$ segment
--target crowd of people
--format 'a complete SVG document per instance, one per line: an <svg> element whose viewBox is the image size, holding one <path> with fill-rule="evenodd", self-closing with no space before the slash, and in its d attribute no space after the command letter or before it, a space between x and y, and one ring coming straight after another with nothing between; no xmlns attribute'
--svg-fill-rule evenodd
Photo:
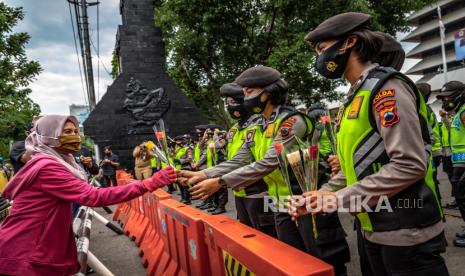
<svg viewBox="0 0 465 276"><path fill-rule="evenodd" d="M18 151L10 157L24 168L17 170L2 196L15 201L10 215L0 228L0 275L69 275L77 271L75 246L71 228L71 205L102 206L128 200L167 185L170 192L179 189L183 203L192 205L192 199L203 200L196 207L217 215L225 212L229 189L233 189L237 220L333 265L336 275L346 275L351 253L337 211L346 210L356 216L354 227L356 232L361 274L366 275L449 275L443 256L447 245L437 170L441 163L452 185L452 194L455 199L446 208L458 208L465 220L465 84L454 80L445 84L437 98L443 102L439 122L427 104L432 88L426 84L415 84L399 71L406 56L398 41L386 34L368 29L371 15L348 12L327 19L304 38L316 52L315 70L323 77L330 79L344 78L351 86L334 119L320 102L297 108L286 106L289 88L284 76L276 69L264 65L249 68L221 87L219 92L225 100L226 108L235 123L227 132L215 125L195 125L194 135L186 134L174 137L169 144L166 160L157 152L153 141L145 141L133 149L134 171L137 180L127 186L117 186L115 173L120 161L110 147L106 147L103 161L97 166L90 154L80 152L79 130L75 118L66 116L44 116L34 123L23 146L28 150L27 156ZM86 175L95 173L102 167L104 189L96 189L86 184ZM465 248L465 233L458 233L453 245Z"/></svg>

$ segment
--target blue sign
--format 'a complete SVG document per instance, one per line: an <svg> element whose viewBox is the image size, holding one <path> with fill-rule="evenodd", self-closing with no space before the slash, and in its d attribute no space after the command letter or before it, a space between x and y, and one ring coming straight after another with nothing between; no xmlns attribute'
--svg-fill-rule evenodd
<svg viewBox="0 0 465 276"><path fill-rule="evenodd" d="M464 60L465 58L465 29L460 29L455 35L455 44L456 60L459 61Z"/></svg>

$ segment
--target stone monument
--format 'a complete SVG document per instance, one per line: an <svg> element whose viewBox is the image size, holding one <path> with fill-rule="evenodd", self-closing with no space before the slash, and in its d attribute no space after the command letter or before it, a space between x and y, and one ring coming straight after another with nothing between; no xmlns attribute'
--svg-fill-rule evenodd
<svg viewBox="0 0 465 276"><path fill-rule="evenodd" d="M114 153L120 157L121 167L131 169L135 166L132 154L133 148L145 140L155 140L152 127L157 119L163 119L167 133L170 137L192 132L195 125L208 123L207 118L195 107L193 103L177 86L164 70L164 47L161 32L154 24L154 8L152 0L120 0L120 12L122 16L122 24L118 28L116 39L116 52L119 63L119 74L84 123L84 132L101 148L108 145L112 146Z"/></svg>

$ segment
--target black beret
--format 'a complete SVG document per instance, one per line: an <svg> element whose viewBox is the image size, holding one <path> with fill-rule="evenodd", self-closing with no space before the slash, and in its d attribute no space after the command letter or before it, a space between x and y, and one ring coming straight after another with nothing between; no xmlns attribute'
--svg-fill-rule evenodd
<svg viewBox="0 0 465 276"><path fill-rule="evenodd" d="M207 128L212 130L217 129L221 129L221 126L214 124L213 124L206 125Z"/></svg>
<svg viewBox="0 0 465 276"><path fill-rule="evenodd" d="M316 28L310 32L305 36L305 40L313 44L322 41L339 37L350 32L360 28L366 25L371 18L371 16L363 13L351 12L339 14L329 18L324 21Z"/></svg>
<svg viewBox="0 0 465 276"><path fill-rule="evenodd" d="M222 85L220 89L220 95L223 97L231 97L235 99L242 99L244 98L244 94L241 86L236 83L227 83L223 85Z"/></svg>
<svg viewBox="0 0 465 276"><path fill-rule="evenodd" d="M196 129L202 130L206 130L208 128L207 125L196 125L195 128Z"/></svg>
<svg viewBox="0 0 465 276"><path fill-rule="evenodd" d="M448 81L441 89L441 91L439 95L437 95L437 98L440 99L444 97L448 97L457 94L464 93L465 91L465 84L459 81Z"/></svg>
<svg viewBox="0 0 465 276"><path fill-rule="evenodd" d="M235 80L236 83L243 87L265 87L275 82L280 79L281 73L275 69L265 66L257 66L249 68L240 74Z"/></svg>
<svg viewBox="0 0 465 276"><path fill-rule="evenodd" d="M431 91L431 85L427 83L423 83L425 82L421 83L417 83L416 85L418 89L424 96L426 96L430 95Z"/></svg>

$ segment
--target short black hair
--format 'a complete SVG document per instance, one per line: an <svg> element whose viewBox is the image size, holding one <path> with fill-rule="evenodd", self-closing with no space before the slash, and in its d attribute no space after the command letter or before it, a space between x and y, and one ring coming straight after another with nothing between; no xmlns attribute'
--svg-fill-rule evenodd
<svg viewBox="0 0 465 276"><path fill-rule="evenodd" d="M112 151L112 147L110 146L106 146L105 145L104 150L108 150L107 149L111 151Z"/></svg>
<svg viewBox="0 0 465 276"><path fill-rule="evenodd" d="M381 37L374 32L366 28L362 28L362 29L355 31L351 33L346 37L348 37L352 35L356 35L358 39L352 50L358 54L360 62L365 63L369 61L373 61L377 56L381 50L383 46L383 41Z"/></svg>
<svg viewBox="0 0 465 276"><path fill-rule="evenodd" d="M263 87L263 90L269 93L270 93L270 100L273 105L285 105L287 101L288 91L289 86L287 82L281 78L276 81L271 84L270 84L265 87Z"/></svg>

